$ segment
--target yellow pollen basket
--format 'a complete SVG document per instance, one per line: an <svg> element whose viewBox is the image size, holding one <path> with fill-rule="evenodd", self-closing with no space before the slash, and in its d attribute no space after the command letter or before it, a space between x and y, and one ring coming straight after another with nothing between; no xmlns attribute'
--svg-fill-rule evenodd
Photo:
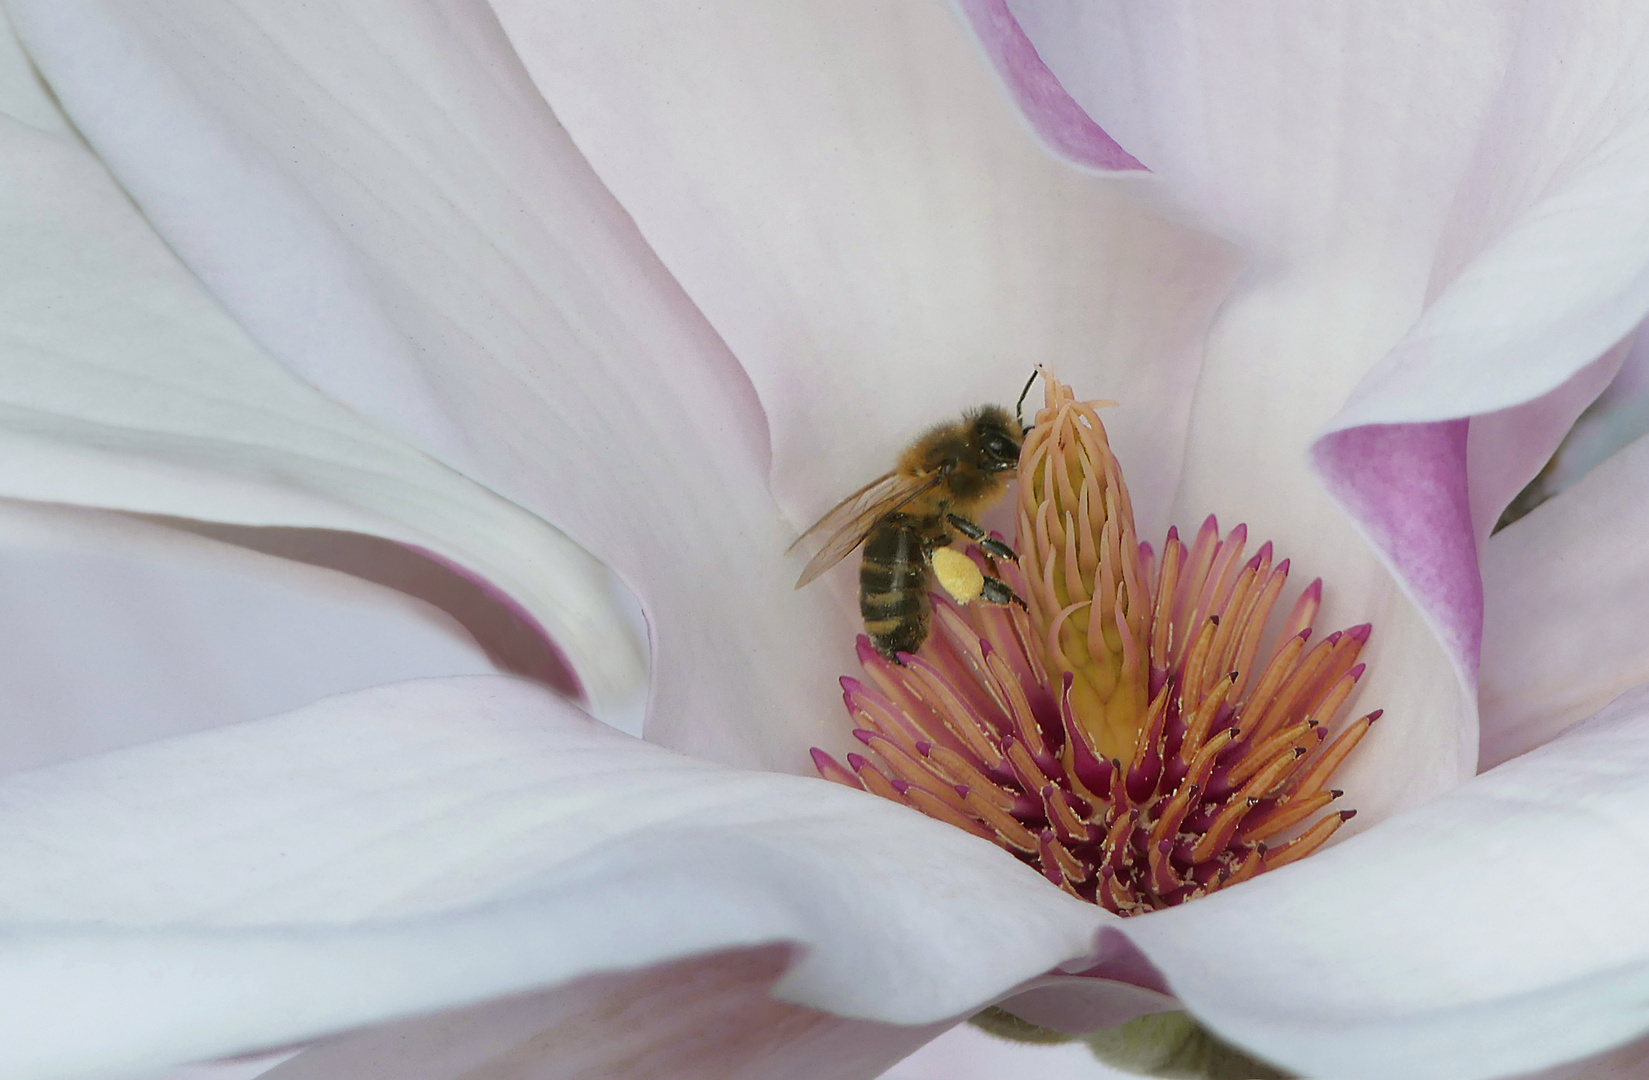
<svg viewBox="0 0 1649 1080"><path fill-rule="evenodd" d="M950 547L935 549L932 555L931 564L938 582L959 604L968 604L979 598L983 591L985 581L984 574L976 563L966 555Z"/></svg>

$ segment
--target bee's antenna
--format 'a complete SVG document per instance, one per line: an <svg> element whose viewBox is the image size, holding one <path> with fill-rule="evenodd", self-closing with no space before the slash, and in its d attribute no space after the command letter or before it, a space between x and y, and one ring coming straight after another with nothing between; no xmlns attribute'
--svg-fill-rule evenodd
<svg viewBox="0 0 1649 1080"><path fill-rule="evenodd" d="M1024 387L1016 403L1016 416L1024 432L1029 432L1032 426L1024 423L1022 412L1022 405L1032 386L1040 373L1040 369L1034 370Z"/></svg>

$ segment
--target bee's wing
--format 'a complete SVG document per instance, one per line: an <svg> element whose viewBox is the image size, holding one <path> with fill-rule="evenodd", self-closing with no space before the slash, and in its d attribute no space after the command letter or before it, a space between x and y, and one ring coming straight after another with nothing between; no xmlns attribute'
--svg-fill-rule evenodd
<svg viewBox="0 0 1649 1080"><path fill-rule="evenodd" d="M934 487L941 481L940 475L917 478L891 471L849 496L826 514L791 545L791 551L810 537L821 534L828 536L823 547L812 558L801 573L795 587L802 588L824 573L860 545L880 518Z"/></svg>

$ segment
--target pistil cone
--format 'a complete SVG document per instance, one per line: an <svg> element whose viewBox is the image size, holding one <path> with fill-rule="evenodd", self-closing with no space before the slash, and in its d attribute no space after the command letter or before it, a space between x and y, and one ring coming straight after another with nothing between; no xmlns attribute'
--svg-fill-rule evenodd
<svg viewBox="0 0 1649 1080"><path fill-rule="evenodd" d="M1371 632L1366 624L1311 640L1323 586L1314 580L1283 610L1289 561L1275 563L1269 542L1248 557L1245 525L1223 534L1210 516L1187 546L1171 528L1158 558L1137 539L1128 492L1096 409L1106 403L1077 401L1067 386L1045 377L1046 399L1022 448L1016 509L1018 565L993 562L972 548L968 555L1016 589L1030 610L973 603L964 609L935 593L930 635L918 653L890 663L861 636L858 650L864 678L843 677L843 697L862 749L842 762L819 748L812 753L820 775L909 806L1004 847L1071 894L1126 915L1174 905L1303 857L1323 844L1355 811L1331 809L1341 793L1329 787L1333 773L1379 716L1378 711L1346 724L1340 716L1365 668L1358 657Z"/></svg>
<svg viewBox="0 0 1649 1080"><path fill-rule="evenodd" d="M1017 517L1020 564L1031 623L1046 666L1057 682L1071 675L1071 703L1077 722L1103 757L1129 760L1149 703L1147 650L1151 602L1127 488L1095 408L1103 402L1078 402L1066 385L1049 381L1046 401L1022 447Z"/></svg>

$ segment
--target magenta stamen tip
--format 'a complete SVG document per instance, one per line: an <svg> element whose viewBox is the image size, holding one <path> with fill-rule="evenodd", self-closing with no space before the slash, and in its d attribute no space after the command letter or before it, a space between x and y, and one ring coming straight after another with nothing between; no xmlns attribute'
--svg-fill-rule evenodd
<svg viewBox="0 0 1649 1080"><path fill-rule="evenodd" d="M1314 599L1320 599L1323 583L1320 577L1313 580L1305 589L1303 594L1309 594Z"/></svg>
<svg viewBox="0 0 1649 1080"><path fill-rule="evenodd" d="M932 748L932 743L925 741L917 741L914 745L919 754L925 757L930 755Z"/></svg>
<svg viewBox="0 0 1649 1080"><path fill-rule="evenodd" d="M1371 724L1379 719L1383 714L1383 709L1376 709L1367 716L1366 718Z"/></svg>
<svg viewBox="0 0 1649 1080"><path fill-rule="evenodd" d="M1246 540L1247 534L1247 528L1246 523L1239 523L1231 532L1227 538L1228 542L1236 540Z"/></svg>
<svg viewBox="0 0 1649 1080"><path fill-rule="evenodd" d="M912 785L907 781L896 777L891 780L891 784L896 792L901 795L904 795Z"/></svg>
<svg viewBox="0 0 1649 1080"><path fill-rule="evenodd" d="M875 733L866 729L854 729L852 734L864 744L869 745Z"/></svg>
<svg viewBox="0 0 1649 1080"><path fill-rule="evenodd" d="M1170 526L1167 535L1165 543L1165 549L1169 545L1179 540L1179 535L1177 531L1177 526Z"/></svg>
<svg viewBox="0 0 1649 1080"><path fill-rule="evenodd" d="M1257 554L1263 561L1267 561L1273 556L1273 543L1268 540L1262 545Z"/></svg>
<svg viewBox="0 0 1649 1080"><path fill-rule="evenodd" d="M1366 622L1346 630L1347 635L1361 643L1365 643L1369 640L1372 630L1372 623Z"/></svg>
<svg viewBox="0 0 1649 1080"><path fill-rule="evenodd" d="M1291 568L1291 560L1286 558L1276 565L1274 572L1286 578Z"/></svg>
<svg viewBox="0 0 1649 1080"><path fill-rule="evenodd" d="M1205 533L1210 532L1218 534L1218 524L1216 515L1211 513L1205 519L1201 526L1200 531Z"/></svg>
<svg viewBox="0 0 1649 1080"><path fill-rule="evenodd" d="M1338 812L1342 821L1348 821L1357 815L1357 810L1353 809L1349 809Z"/></svg>
<svg viewBox="0 0 1649 1080"><path fill-rule="evenodd" d="M1331 798L1338 799L1344 795L1344 791L1341 789L1330 789Z"/></svg>
<svg viewBox="0 0 1649 1080"><path fill-rule="evenodd" d="M847 756L847 761L850 767L856 772L860 771L868 765L868 760L862 755L855 753L849 753Z"/></svg>
<svg viewBox="0 0 1649 1080"><path fill-rule="evenodd" d="M1349 670L1348 674L1355 681L1359 679L1365 672L1367 667L1366 663L1359 663Z"/></svg>
<svg viewBox="0 0 1649 1080"><path fill-rule="evenodd" d="M834 764L834 759L825 751L817 747L812 747L810 750L810 755L816 766L821 769L825 768L828 765Z"/></svg>

